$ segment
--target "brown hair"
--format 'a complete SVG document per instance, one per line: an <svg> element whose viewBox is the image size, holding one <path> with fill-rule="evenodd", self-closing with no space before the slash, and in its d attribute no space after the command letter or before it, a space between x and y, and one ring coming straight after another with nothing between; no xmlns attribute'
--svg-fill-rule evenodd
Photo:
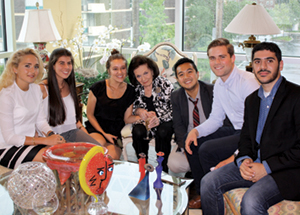
<svg viewBox="0 0 300 215"><path fill-rule="evenodd" d="M111 54L106 63L106 66L107 72L109 71L111 64L112 61L118 59L123 59L125 63L127 69L127 60L125 58L118 50L114 49L111 52Z"/></svg>
<svg viewBox="0 0 300 215"><path fill-rule="evenodd" d="M214 40L208 45L207 52L207 56L209 56L209 50L214 47L222 46L226 46L227 50L227 51L231 58L234 54L234 48L232 44L230 44L229 40L224 38L218 38Z"/></svg>

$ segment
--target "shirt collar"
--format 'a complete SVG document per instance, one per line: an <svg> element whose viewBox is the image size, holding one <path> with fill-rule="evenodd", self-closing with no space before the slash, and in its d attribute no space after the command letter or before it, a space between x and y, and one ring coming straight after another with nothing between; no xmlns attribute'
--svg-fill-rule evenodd
<svg viewBox="0 0 300 215"><path fill-rule="evenodd" d="M185 90L185 93L188 100L190 98L194 101L196 101L198 97L198 100L200 100L200 83L199 86L197 94L195 99L194 99L188 95L188 94Z"/></svg>
<svg viewBox="0 0 300 215"><path fill-rule="evenodd" d="M273 99L282 81L282 77L281 75L273 87L268 97L270 97L270 95ZM264 99L265 98L262 86L261 85L258 91L258 96L262 99Z"/></svg>

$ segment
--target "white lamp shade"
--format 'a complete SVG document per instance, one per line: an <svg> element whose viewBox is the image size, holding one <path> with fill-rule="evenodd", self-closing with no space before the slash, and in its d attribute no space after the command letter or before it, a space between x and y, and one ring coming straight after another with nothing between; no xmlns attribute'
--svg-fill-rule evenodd
<svg viewBox="0 0 300 215"><path fill-rule="evenodd" d="M50 9L38 9L36 10L27 10L25 11L25 15L20 33L18 40L20 42L46 42L59 40L62 38L61 37L55 25Z"/></svg>
<svg viewBox="0 0 300 215"><path fill-rule="evenodd" d="M280 34L281 32L280 30L274 22L270 15L268 13L263 6L259 5L246 5L235 17L230 23L224 30L227 32L245 35L267 35Z"/></svg>

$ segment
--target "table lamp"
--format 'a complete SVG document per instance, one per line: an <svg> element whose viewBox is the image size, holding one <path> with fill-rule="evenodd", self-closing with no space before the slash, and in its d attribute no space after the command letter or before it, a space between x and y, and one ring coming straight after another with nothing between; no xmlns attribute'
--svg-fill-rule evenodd
<svg viewBox="0 0 300 215"><path fill-rule="evenodd" d="M61 37L55 25L50 9L39 9L39 5L40 4L36 3L37 10L26 10L22 26L18 40L20 42L33 42L36 50L40 55L44 63L46 63L49 61L48 52L45 48L46 46L46 42L61 40Z"/></svg>
<svg viewBox="0 0 300 215"><path fill-rule="evenodd" d="M238 45L243 47L245 51L247 59L250 63L246 68L246 71L252 71L251 55L253 47L261 41L256 40L255 35L267 35L280 34L281 32L271 17L262 5L256 5L256 2L251 5L246 5L234 18L224 30L227 32L238 34L247 35L252 35L248 39Z"/></svg>

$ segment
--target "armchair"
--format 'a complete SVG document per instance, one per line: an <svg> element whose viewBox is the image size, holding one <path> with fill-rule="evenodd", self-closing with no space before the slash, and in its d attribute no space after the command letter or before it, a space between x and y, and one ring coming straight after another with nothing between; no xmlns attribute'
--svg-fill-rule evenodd
<svg viewBox="0 0 300 215"><path fill-rule="evenodd" d="M240 203L244 194L247 190L249 188L237 188L239 189L234 189L229 191L224 194L223 194L225 201L225 214L228 215L240 215ZM294 215L299 214L300 208L300 202L284 200L274 205L268 209L268 214L273 215L279 215L277 214L284 215Z"/></svg>

